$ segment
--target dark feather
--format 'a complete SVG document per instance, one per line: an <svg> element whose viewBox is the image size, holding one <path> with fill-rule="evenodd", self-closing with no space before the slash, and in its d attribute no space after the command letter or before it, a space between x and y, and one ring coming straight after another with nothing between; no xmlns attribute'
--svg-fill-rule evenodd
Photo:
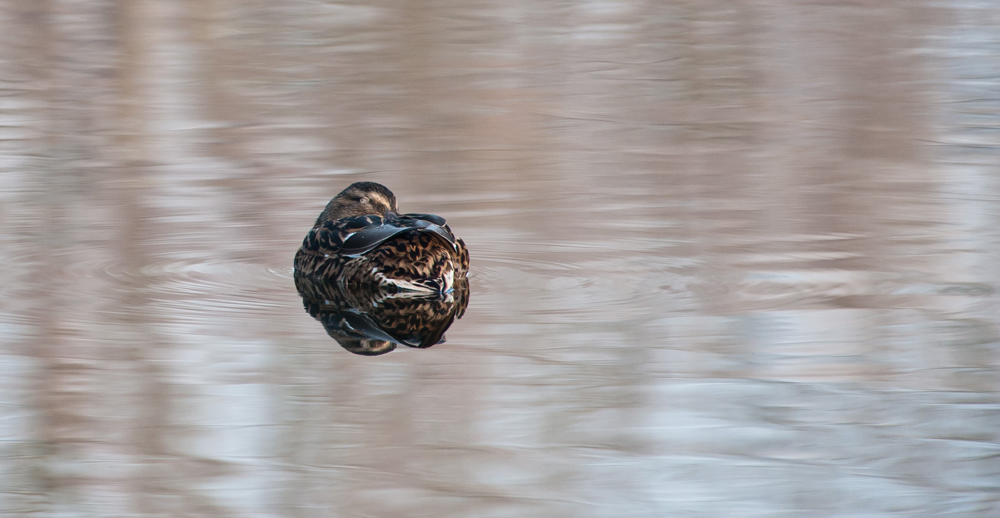
<svg viewBox="0 0 1000 518"><path fill-rule="evenodd" d="M468 283L463 279L453 292L443 295L385 294L363 290L346 290L334 284L317 282L305 276L295 275L296 288L302 297L304 307L309 314L321 322L327 333L347 350L355 354L374 355L387 353L394 349L396 344L419 348L427 348L444 341L444 334L454 321L462 316L469 301Z"/></svg>
<svg viewBox="0 0 1000 518"><path fill-rule="evenodd" d="M395 197L386 187L370 182L360 182L351 185L331 200L306 236L295 257L295 280L308 311L323 322L329 333L348 349L361 354L379 354L391 350L387 344L395 343L416 347L428 347L443 340L443 334L453 320L463 314L468 301L466 276L469 266L469 254L464 242L455 236L444 218L436 215L415 213L397 214ZM375 329L383 329L392 339L378 333Z"/></svg>

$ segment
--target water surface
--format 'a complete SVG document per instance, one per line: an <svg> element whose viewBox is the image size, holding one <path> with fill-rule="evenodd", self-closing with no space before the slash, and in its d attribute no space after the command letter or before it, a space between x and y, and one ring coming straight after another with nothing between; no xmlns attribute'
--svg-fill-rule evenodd
<svg viewBox="0 0 1000 518"><path fill-rule="evenodd" d="M1000 230L1000 8L991 2L594 1L590 2L332 2L305 0L116 3L96 1L8 2L0 10L0 390L0 510L6 516L349 516L605 517L996 516L1000 513ZM328 198L358 180L379 181L394 190L402 211L441 214L472 251L471 304L441 345L366 358L345 352L304 309L292 281L291 257Z"/></svg>

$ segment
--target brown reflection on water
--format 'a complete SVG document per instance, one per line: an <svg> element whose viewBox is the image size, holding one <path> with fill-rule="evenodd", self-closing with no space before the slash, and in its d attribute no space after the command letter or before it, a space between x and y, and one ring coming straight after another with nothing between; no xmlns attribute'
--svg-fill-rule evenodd
<svg viewBox="0 0 1000 518"><path fill-rule="evenodd" d="M989 2L583 2L432 3L287 1L8 1L0 10L0 365L0 515L635 516L994 515L998 514L998 215L998 90L1000 9ZM290 273L291 258L316 214L334 193L360 178L391 186L405 211L440 213L471 247L473 300L444 345L371 358L346 355L303 310Z"/></svg>
<svg viewBox="0 0 1000 518"><path fill-rule="evenodd" d="M328 335L348 352L369 356L381 355L393 351L397 345L420 348L427 348L445 342L445 333L454 321L461 318L469 302L468 280L463 277L446 294L387 293L364 286L345 287L336 282L318 281L310 276L304 275L295 267L295 284L306 312L322 324Z"/></svg>

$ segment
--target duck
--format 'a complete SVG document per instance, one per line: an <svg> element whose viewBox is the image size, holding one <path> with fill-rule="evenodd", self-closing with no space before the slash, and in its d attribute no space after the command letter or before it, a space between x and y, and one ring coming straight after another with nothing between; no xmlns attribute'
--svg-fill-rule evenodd
<svg viewBox="0 0 1000 518"><path fill-rule="evenodd" d="M407 296L443 296L466 282L470 259L465 242L455 236L444 218L433 214L409 213L399 214L395 195L383 184L367 182L354 182L330 200L304 239L294 258L294 274L297 280L302 279L312 282L333 283L346 292L360 291Z"/></svg>

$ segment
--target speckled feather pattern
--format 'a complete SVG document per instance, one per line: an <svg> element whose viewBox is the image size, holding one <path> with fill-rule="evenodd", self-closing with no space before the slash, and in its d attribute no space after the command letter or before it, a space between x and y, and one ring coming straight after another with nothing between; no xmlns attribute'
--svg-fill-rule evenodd
<svg viewBox="0 0 1000 518"><path fill-rule="evenodd" d="M461 317L468 303L468 285L469 253L463 241L455 237L443 218L432 214L398 214L395 195L382 185L372 182L355 182L331 199L305 238L294 259L295 282L307 311L321 322L328 333L346 349L357 354L376 355L391 351L399 343L413 347L429 347L443 340L443 334L454 320Z"/></svg>
<svg viewBox="0 0 1000 518"><path fill-rule="evenodd" d="M444 334L454 320L462 317L467 306L469 294L467 280L462 277L456 285L454 291L444 296L411 294L405 295L386 295L377 289L342 290L337 284L314 282L303 276L296 276L296 285L308 313L321 322L329 335L335 339L346 349L357 354L372 355L383 354L392 350L396 346L392 342L369 335L363 330L351 325L349 318L362 314L369 318L371 322L397 342L420 348L429 347L443 340Z"/></svg>
<svg viewBox="0 0 1000 518"><path fill-rule="evenodd" d="M305 276L316 281L335 282L342 287L378 286L382 290L390 292L405 290L444 292L451 290L457 280L465 277L469 267L469 254L464 242L453 235L448 225L417 227L408 218L390 222L378 216L369 215L342 219L335 222L327 221L310 230L296 255L294 264L296 276ZM380 233L391 236L381 241L371 249L359 254L344 254L358 237ZM426 225L421 219L418 223Z"/></svg>

